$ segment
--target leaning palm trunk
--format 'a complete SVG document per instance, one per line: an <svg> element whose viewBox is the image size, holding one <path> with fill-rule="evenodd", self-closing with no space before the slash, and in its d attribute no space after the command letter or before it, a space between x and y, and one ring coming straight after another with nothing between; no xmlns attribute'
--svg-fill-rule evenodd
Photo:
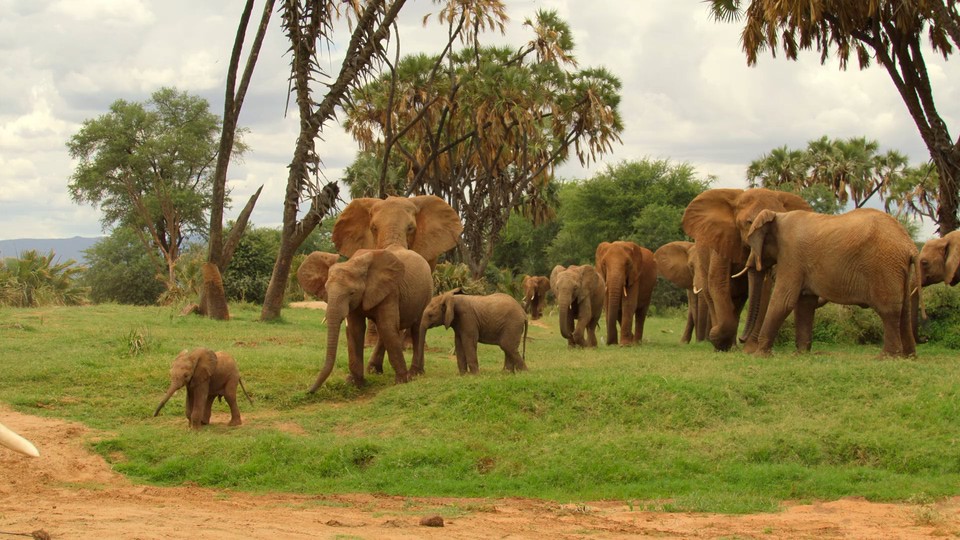
<svg viewBox="0 0 960 540"><path fill-rule="evenodd" d="M307 393L315 393L319 387L323 384L332 372L336 358L341 324L343 317L329 318L328 312L327 327L328 334L327 337L326 361L315 382Z"/></svg>
<svg viewBox="0 0 960 540"><path fill-rule="evenodd" d="M172 396L178 391L181 385L175 384L171 384L167 391L165 395L157 406L153 415L155 418L159 414L161 410Z"/></svg>

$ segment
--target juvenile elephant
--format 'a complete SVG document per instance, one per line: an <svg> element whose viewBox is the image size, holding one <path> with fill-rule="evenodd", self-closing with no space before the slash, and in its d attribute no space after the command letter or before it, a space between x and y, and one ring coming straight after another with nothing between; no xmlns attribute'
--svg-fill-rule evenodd
<svg viewBox="0 0 960 540"><path fill-rule="evenodd" d="M909 235L894 217L873 209L857 209L842 215L825 215L802 211L782 212L763 211L756 215L747 236L750 251L746 267L761 274L776 263L776 275L766 315L759 332L757 352L764 354L769 353L779 328L791 310L795 311L798 350L809 350L812 336L813 316L819 298L835 303L871 307L879 314L884 326L884 355L903 356L916 354L910 298L912 289L919 286L919 254Z"/></svg>
<svg viewBox="0 0 960 540"><path fill-rule="evenodd" d="M0 444L14 451L30 457L39 457L39 451L30 441L11 430L2 424L0 424Z"/></svg>
<svg viewBox="0 0 960 540"><path fill-rule="evenodd" d="M601 242L595 252L596 270L605 283L605 302L607 334L607 345L618 344L617 325L620 325L620 344L625 345L642 342L643 329L657 275L656 263L651 251L632 242L625 241Z"/></svg>
<svg viewBox="0 0 960 540"><path fill-rule="evenodd" d="M155 410L154 416L158 415L168 400L182 387L187 386L185 413L191 427L197 429L209 423L213 401L219 396L226 400L230 408L231 414L230 426L237 426L242 424L236 397L238 384L252 405L252 402L243 385L235 359L230 355L222 351L215 352L207 348L197 348L189 351L184 350L173 361L170 371L170 385L165 395Z"/></svg>
<svg viewBox="0 0 960 540"><path fill-rule="evenodd" d="M730 276L744 267L748 253L747 234L756 216L763 210L782 212L794 210L813 211L808 203L797 195L761 188L755 188L746 190L721 188L704 191L686 207L682 221L683 230L694 239L698 247L698 256L706 262L706 288L711 326L708 337L717 350L728 351L737 340L737 331L739 323L738 290L746 281L750 302L745 329L740 339L747 342L747 350L755 346L757 330L763 319L766 306L764 295L765 284L758 273L750 270L746 278Z"/></svg>
<svg viewBox="0 0 960 540"><path fill-rule="evenodd" d="M704 341L709 327L709 312L706 300L701 301L705 278L705 270L700 262L696 245L692 242L676 241L664 245L657 249L654 255L657 265L658 273L675 285L686 290L688 302L687 322L681 339L681 343L689 343L694 331L697 342Z"/></svg>
<svg viewBox="0 0 960 540"><path fill-rule="evenodd" d="M573 265L566 268L558 265L553 268L550 278L551 289L557 301L560 319L560 328L562 336L568 339L568 346L597 346L596 329L601 318L605 293L605 282L592 265ZM583 338L586 331L586 342Z"/></svg>
<svg viewBox="0 0 960 540"><path fill-rule="evenodd" d="M420 327L420 338L422 342L428 329L442 324L447 328L453 327L455 336L455 348L459 372L462 376L468 371L474 374L479 371L477 348L478 343L498 345L504 352L504 371L527 370L524 357L527 328L526 316L521 305L510 295L499 293L483 296L465 295L457 288L432 298L424 311ZM524 353L519 352L522 340Z"/></svg>
<svg viewBox="0 0 960 540"><path fill-rule="evenodd" d="M957 285L960 281L960 273L958 269L960 265L960 231L953 231L940 238L932 239L925 243L919 253L921 275L923 287L943 282L951 286Z"/></svg>
<svg viewBox="0 0 960 540"><path fill-rule="evenodd" d="M525 312L530 312L532 320L538 320L542 315L543 309L546 303L546 296L550 289L550 283L549 278L542 276L525 276L522 283L524 291L523 307Z"/></svg>
<svg viewBox="0 0 960 540"><path fill-rule="evenodd" d="M410 250L395 246L387 249L359 250L347 261L330 265L324 287L327 300L327 339L326 362L309 392L314 393L330 375L335 364L341 323L346 321L350 379L358 386L364 383L363 362L363 342L367 319L374 321L380 329L378 347L383 347L395 372L396 382L406 382L411 374L423 373L423 344L418 333L422 313L430 299L433 285L429 266L422 256ZM403 355L402 333L406 329L413 338L413 358L409 374ZM375 348L372 358L377 358L378 352ZM382 371L382 365L371 367Z"/></svg>

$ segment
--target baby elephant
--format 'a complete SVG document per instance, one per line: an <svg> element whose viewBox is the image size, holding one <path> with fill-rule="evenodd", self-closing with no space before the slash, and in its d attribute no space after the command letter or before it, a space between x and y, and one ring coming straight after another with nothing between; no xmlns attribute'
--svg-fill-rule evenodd
<svg viewBox="0 0 960 540"><path fill-rule="evenodd" d="M171 383L165 395L154 412L154 416L158 415L166 403L179 388L187 386L185 413L191 428L197 429L209 423L212 403L218 396L226 399L231 411L230 426L236 426L242 423L236 398L238 383L252 405L252 401L243 386L235 358L222 351L215 352L207 348L197 348L191 351L183 350L173 362L170 371Z"/></svg>
<svg viewBox="0 0 960 540"><path fill-rule="evenodd" d="M524 356L527 330L526 315L520 303L508 294L499 293L483 296L465 295L457 288L432 298L423 313L420 328L421 343L428 329L442 324L447 328L453 327L455 334L455 347L459 371L462 376L468 370L475 375L479 370L477 352L477 342L498 345L505 353L504 370L514 371L527 369L524 358L518 350L523 339Z"/></svg>

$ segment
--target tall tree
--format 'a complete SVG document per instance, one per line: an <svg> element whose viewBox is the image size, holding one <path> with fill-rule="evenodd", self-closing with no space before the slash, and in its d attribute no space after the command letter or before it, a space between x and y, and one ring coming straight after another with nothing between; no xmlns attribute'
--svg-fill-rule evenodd
<svg viewBox="0 0 960 540"><path fill-rule="evenodd" d="M291 64L291 91L295 98L300 120L300 131L291 161L285 193L280 246L261 312L261 320L271 320L279 317L294 255L297 249L335 204L338 191L335 181L320 186L321 162L315 143L323 126L331 119L351 88L370 71L375 59L383 52L383 42L390 36L390 30L406 0L370 0L362 4L357 0L345 2L330 0L285 0L281 5L282 26L290 42ZM319 102L315 101L312 86L325 72L320 60L319 47L332 38L335 20L340 14L341 5L355 20L351 23L353 30L339 73L326 86L326 92ZM309 201L310 209L300 218L300 205L303 200Z"/></svg>
<svg viewBox="0 0 960 540"><path fill-rule="evenodd" d="M220 119L209 111L207 100L170 88L162 88L152 94L151 99L144 103L117 100L110 106L110 112L95 119L85 121L79 132L67 142L70 155L79 161L68 186L74 202L98 205L103 213L102 223L105 229L114 226L126 226L134 230L153 261L159 277L170 292L177 288L176 267L182 244L188 235L204 235L206 222L205 213L211 206L213 168L217 157L217 141L221 128ZM233 156L240 156L246 149L241 140L233 146Z"/></svg>
<svg viewBox="0 0 960 540"><path fill-rule="evenodd" d="M219 273L224 273L238 244L261 191L262 186L253 194L236 220L227 243L223 244L223 213L226 202L226 187L227 173L238 127L238 119L276 0L266 0L255 36L249 51L246 64L238 85L237 77L243 46L255 0L247 0L241 15L228 68L225 89L224 110L217 162L213 177L212 199L210 217L208 262L216 266ZM222 319L229 318L224 291L206 291L201 292L208 301L201 301L200 305L205 307L206 315ZM222 288L223 280L211 280L205 283ZM216 306L210 303L220 302Z"/></svg>
<svg viewBox="0 0 960 540"><path fill-rule="evenodd" d="M960 200L960 140L954 140L937 107L922 48L922 42L926 34L934 51L948 58L960 44L960 17L957 0L881 0L859 1L811 0L750 0L745 9L743 0L709 0L712 13L720 21L744 21L741 42L749 65L755 65L760 52L768 49L775 57L779 48L790 59L796 59L800 50L817 49L823 64L832 53L838 58L841 68L846 68L851 55L855 55L860 68L865 70L874 60L887 71L917 126L939 175L937 219L940 233L945 234L958 228L958 204Z"/></svg>
<svg viewBox="0 0 960 540"><path fill-rule="evenodd" d="M874 196L883 201L888 209L895 208L897 213L911 214L917 217L928 217L934 215L930 206L930 184L918 176L916 169L909 167L906 156L894 150L879 152L879 142L861 137L834 139L824 136L808 142L806 149L789 149L785 146L776 148L750 163L747 169L748 184L752 187L759 186L794 192L802 196L820 213L835 213L851 202L855 208L864 207Z"/></svg>
<svg viewBox="0 0 960 540"><path fill-rule="evenodd" d="M385 155L400 155L406 163L408 193L427 193L443 197L461 216L465 225L459 252L476 277L483 274L496 242L513 209L525 206L536 213L556 166L574 156L586 165L611 149L623 128L618 110L620 82L603 68L576 69L570 28L553 12L539 11L535 19L524 22L533 31L531 41L515 50L504 47L477 47L475 39L443 63L439 57L419 55L404 58L394 70L353 93L345 125L363 148ZM495 18L486 23L492 28L502 24Z"/></svg>

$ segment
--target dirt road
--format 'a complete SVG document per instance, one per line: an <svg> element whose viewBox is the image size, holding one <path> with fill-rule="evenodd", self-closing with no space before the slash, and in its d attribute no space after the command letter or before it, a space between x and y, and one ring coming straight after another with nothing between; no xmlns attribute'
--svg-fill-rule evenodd
<svg viewBox="0 0 960 540"><path fill-rule="evenodd" d="M786 507L781 513L738 516L679 513L656 513L634 510L619 502L600 502L577 505L562 505L545 501L521 499L428 499L367 495L330 495L250 494L189 487L161 488L135 485L112 471L102 458L84 449L84 441L95 434L82 425L16 413L0 408L0 421L34 442L42 454L38 459L25 458L0 447L0 538L14 538L3 533L29 534L40 529L54 538L190 539L267 539L350 538L384 539L429 538L460 539L497 538L523 539L528 538L741 538L769 539L840 538L927 538L960 535L960 498L932 504L877 504L855 499ZM444 516L443 528L420 525L422 517Z"/></svg>

